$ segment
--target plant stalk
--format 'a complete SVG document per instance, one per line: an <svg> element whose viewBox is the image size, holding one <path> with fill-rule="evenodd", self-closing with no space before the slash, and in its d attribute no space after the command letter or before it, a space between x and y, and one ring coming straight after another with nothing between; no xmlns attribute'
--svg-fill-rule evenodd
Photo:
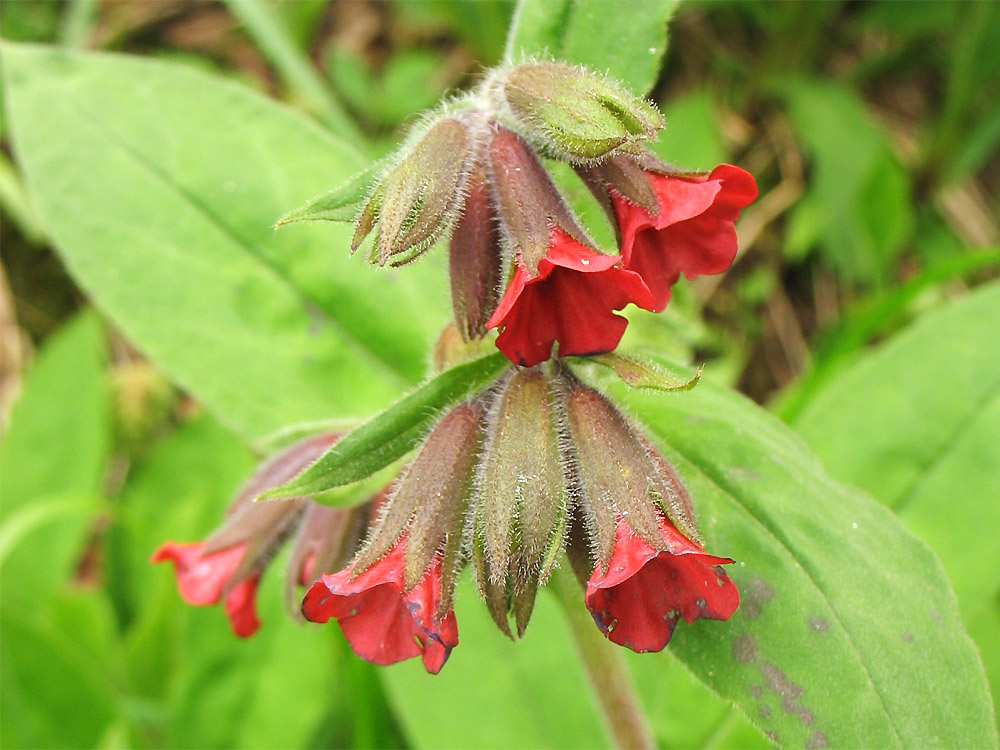
<svg viewBox="0 0 1000 750"><path fill-rule="evenodd" d="M595 624L583 604L580 586L568 561L564 559L561 566L553 571L548 584L560 600L574 641L614 742L620 748L652 749L656 747L652 732L644 715L619 647L607 640Z"/></svg>

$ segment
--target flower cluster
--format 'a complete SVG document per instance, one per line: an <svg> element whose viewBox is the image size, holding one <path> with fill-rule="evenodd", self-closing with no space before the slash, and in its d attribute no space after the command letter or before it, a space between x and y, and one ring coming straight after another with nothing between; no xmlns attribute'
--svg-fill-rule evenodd
<svg viewBox="0 0 1000 750"><path fill-rule="evenodd" d="M740 604L738 591L721 566L733 561L706 553L696 530L692 502L673 468L606 397L581 381L562 357L604 354L616 348L628 323L618 312L630 303L655 313L664 309L679 278L723 272L738 251L734 221L757 194L753 179L740 168L724 164L705 174L674 171L641 148L662 124L658 110L612 81L566 65L536 61L493 72L476 92L421 124L396 157L289 215L282 222L310 219L354 220L353 252L370 242L369 259L381 265L407 264L443 237L449 240L451 289L457 327L442 336L437 353L446 359L462 358L456 341L475 342L497 328L496 345L513 364L489 385L487 380L437 405L448 408L422 441L403 439L406 449L324 484L294 482L322 465L337 466L363 440L327 433L299 442L265 463L237 496L223 525L202 544L163 544L152 559L173 561L181 596L196 606L222 601L235 633L248 637L260 626L253 606L258 580L281 544L294 537L286 580L287 599L312 622L336 621L357 656L379 665L419 656L428 672L438 673L459 640L453 600L458 575L472 566L481 597L502 633L523 636L539 590L560 560L567 560L581 583L583 602L609 640L639 652L664 649L679 620L728 619ZM543 164L543 157L567 162L604 207L619 236L617 253L600 252L573 215ZM308 494L368 477L421 443L396 480L366 502L346 509L318 505ZM399 439L385 434L386 424L412 431L411 421L390 419L368 433L381 436L370 452L388 456ZM277 485L305 492L278 500L256 499Z"/></svg>
<svg viewBox="0 0 1000 750"><path fill-rule="evenodd" d="M558 356L598 354L616 349L628 322L616 313L630 303L657 313L667 305L671 287L682 273L688 278L725 271L738 250L734 223L742 209L757 196L753 178L740 168L724 164L709 173L677 172L641 148L663 124L657 110L616 83L583 70L551 62L535 62L493 72L476 92L420 125L395 158L282 219L282 223L307 219L357 220L352 252L373 235L371 261L394 265L408 263L443 237L449 240L452 301L459 330L469 340L483 336L487 329L497 329L496 346L514 363L528 368L550 359L556 346ZM580 225L543 165L542 155L569 163L606 209L620 240L617 254L602 253Z"/></svg>
<svg viewBox="0 0 1000 750"><path fill-rule="evenodd" d="M410 465L391 486L367 503L351 509L326 508L304 499L250 502L257 494L313 462L336 436L324 435L296 444L265 465L239 494L224 525L202 544L164 544L152 559L173 561L181 594L190 604L214 604L221 599L237 635L250 635L259 627L252 602L260 573L285 539L295 536L287 577L290 594L299 583L308 587L300 608L306 619L321 623L336 620L357 656L381 665L420 655L428 672L438 673L459 639L452 599L458 574L471 563L483 598L496 624L508 636L525 633L538 591L565 549L586 588L584 600L594 619L611 640L637 651L658 651L666 645L679 619L727 619L740 603L737 590L720 566L733 561L707 554L699 545L691 503L675 472L604 396L579 382L566 367L549 370L512 368L491 387L448 411L429 434Z"/></svg>

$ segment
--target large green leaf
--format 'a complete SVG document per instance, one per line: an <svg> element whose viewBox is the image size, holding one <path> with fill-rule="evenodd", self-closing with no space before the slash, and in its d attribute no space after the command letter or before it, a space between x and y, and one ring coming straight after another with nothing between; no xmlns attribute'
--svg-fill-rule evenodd
<svg viewBox="0 0 1000 750"><path fill-rule="evenodd" d="M677 0L519 0L507 41L506 59L515 63L525 58L547 55L556 59L585 65L619 80L636 93L645 94L655 83L667 45L666 26L677 4Z"/></svg>
<svg viewBox="0 0 1000 750"><path fill-rule="evenodd" d="M935 556L903 527L892 513L860 492L835 482L791 430L739 395L705 382L687 394L652 396L611 383L610 387L651 429L656 441L689 488L709 550L740 561L729 569L741 592L741 608L728 623L702 622L677 628L671 648L700 679L737 704L778 744L793 746L918 746L989 747L997 744L991 703L979 656L961 625L954 596Z"/></svg>
<svg viewBox="0 0 1000 750"><path fill-rule="evenodd" d="M935 549L952 581L966 625L981 650L995 697L1000 693L1000 549L993 533L1000 525L1000 375L996 333L1000 317L1000 283L989 284L948 307L927 315L877 350L829 381L793 424L836 477L858 484L894 510L906 525Z"/></svg>
<svg viewBox="0 0 1000 750"><path fill-rule="evenodd" d="M429 342L445 320L444 274L432 263L417 264L399 272L373 270L348 254L350 228L297 226L274 233L276 218L315 195L338 185L366 165L356 151L302 116L230 82L176 65L122 56L68 53L45 47L5 44L3 57L7 99L16 153L39 209L62 256L80 284L127 335L172 376L245 436L258 437L292 422L360 415L388 402L401 388L420 379Z"/></svg>

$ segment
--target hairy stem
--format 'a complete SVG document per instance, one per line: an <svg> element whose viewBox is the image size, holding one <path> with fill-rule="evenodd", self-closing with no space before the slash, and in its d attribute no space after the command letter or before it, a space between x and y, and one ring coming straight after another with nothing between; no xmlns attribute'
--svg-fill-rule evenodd
<svg viewBox="0 0 1000 750"><path fill-rule="evenodd" d="M564 559L562 565L552 573L549 585L561 602L574 641L613 739L619 748L656 748L652 732L642 711L639 699L630 680L626 666L618 647L607 640L597 627L584 606L581 588L568 561Z"/></svg>

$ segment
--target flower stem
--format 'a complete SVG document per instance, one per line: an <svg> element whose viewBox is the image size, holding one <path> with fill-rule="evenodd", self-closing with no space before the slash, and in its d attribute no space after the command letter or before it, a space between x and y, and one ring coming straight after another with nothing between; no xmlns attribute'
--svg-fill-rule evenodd
<svg viewBox="0 0 1000 750"><path fill-rule="evenodd" d="M619 748L656 748L652 732L642 711L640 702L629 677L626 665L618 648L604 637L583 605L580 586L568 561L564 559L562 565L553 571L549 585L561 602L574 641L614 741Z"/></svg>

